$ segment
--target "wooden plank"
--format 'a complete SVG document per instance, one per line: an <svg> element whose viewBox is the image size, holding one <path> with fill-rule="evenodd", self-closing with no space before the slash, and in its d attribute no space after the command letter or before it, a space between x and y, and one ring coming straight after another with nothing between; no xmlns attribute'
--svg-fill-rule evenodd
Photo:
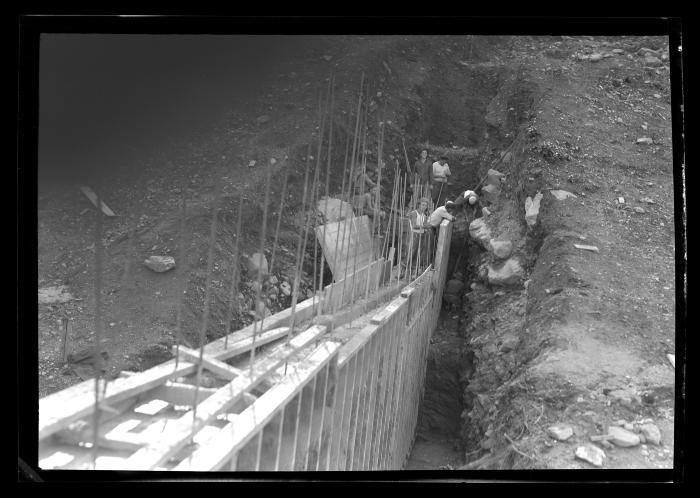
<svg viewBox="0 0 700 498"><path fill-rule="evenodd" d="M337 361L328 363L328 367L324 405L324 411L322 419L322 427L321 440L319 446L319 460L315 470L319 471L324 470L328 470L331 446L331 439L333 431L334 411L336 404L338 384L337 386L338 374Z"/></svg>
<svg viewBox="0 0 700 498"><path fill-rule="evenodd" d="M196 386L187 384L172 382L168 381L165 385L159 386L147 394L150 399L159 399L178 406L192 406ZM215 393L217 390L213 388L208 388L200 387L198 394L199 401L202 401Z"/></svg>
<svg viewBox="0 0 700 498"><path fill-rule="evenodd" d="M276 340L286 337L289 331L289 327L281 327L260 332L258 324L258 331L253 341L253 335L243 338L238 341L233 343L229 342L228 348L224 348L224 344L217 341L204 347L204 354L209 357L222 361L250 351L254 347L256 348ZM197 351L197 359L199 355Z"/></svg>
<svg viewBox="0 0 700 498"><path fill-rule="evenodd" d="M316 382L316 375L302 390L301 403L300 408L293 466L294 471L306 470L306 457L308 453L310 432L311 432L311 420L313 409L313 401Z"/></svg>
<svg viewBox="0 0 700 498"><path fill-rule="evenodd" d="M403 306L407 306L407 300L404 298L399 296L393 300L390 304L380 311L374 315L371 319L371 323L376 325L380 325L387 321Z"/></svg>
<svg viewBox="0 0 700 498"><path fill-rule="evenodd" d="M207 355L203 355L202 360L203 367L220 377L227 380L232 380L237 377L242 375L242 371L222 361L220 361ZM173 354L179 354L181 358L192 363L198 363L200 359L200 355L198 351L182 346L178 348L175 346L172 348ZM288 327L283 329L288 331Z"/></svg>
<svg viewBox="0 0 700 498"><path fill-rule="evenodd" d="M383 429L383 417L387 392L386 389L387 384L390 342L390 338L385 328L379 326L377 332L381 340L381 353L377 370L378 378L377 387L378 391L377 398L377 404L374 416L374 427L369 450L369 457L368 468L374 470L378 469L377 465L378 461L377 454L378 442L381 437Z"/></svg>
<svg viewBox="0 0 700 498"><path fill-rule="evenodd" d="M83 185L79 187L82 192L91 202L95 207L98 207L97 202L98 201L97 196L93 190L87 186ZM99 207L106 216L113 217L116 215L100 198L100 205Z"/></svg>
<svg viewBox="0 0 700 498"><path fill-rule="evenodd" d="M358 410L363 387L364 378L366 370L365 367L365 358L366 348L362 347L356 354L357 360L357 369L352 395L352 401L350 407L350 417L347 434L347 449L341 462L343 470L351 470L352 459L355 448L355 440L358 417Z"/></svg>
<svg viewBox="0 0 700 498"><path fill-rule="evenodd" d="M281 442L281 431L283 413L284 407L282 407L263 428L262 432L261 447L258 470L263 471L276 471L275 467L277 456Z"/></svg>
<svg viewBox="0 0 700 498"><path fill-rule="evenodd" d="M347 387L349 382L348 377L349 365L347 364L343 367L338 366L338 383L339 389L336 393L331 430L331 438L328 463L326 470L334 471L338 470L338 457L340 445L342 424L345 406L345 402Z"/></svg>
<svg viewBox="0 0 700 498"><path fill-rule="evenodd" d="M348 363L348 377L345 395L344 406L341 425L339 429L340 441L336 462L337 470L345 470L345 464L347 459L348 443L353 402L353 398L356 387L356 380L359 376L358 359L358 355L353 355Z"/></svg>
<svg viewBox="0 0 700 498"><path fill-rule="evenodd" d="M259 398L257 402L239 415L234 423L225 425L219 432L219 437L215 438L211 444L202 445L187 458L178 464L174 469L180 471L198 471L219 470L224 463L245 444L253 438L280 410L280 406L284 405L302 390L328 362L332 361L337 353L338 345L331 342L326 342L320 346L302 363L290 365L288 375L279 383Z"/></svg>
<svg viewBox="0 0 700 498"><path fill-rule="evenodd" d="M326 366L316 375L315 380L314 395L312 407L312 414L309 441L309 448L306 457L305 471L315 470L318 464L323 426L323 421L325 401L325 395L327 387L327 378L328 366Z"/></svg>
<svg viewBox="0 0 700 498"><path fill-rule="evenodd" d="M284 406L282 436L276 464L276 470L285 471L289 471L293 470L292 463L294 452L294 442L296 435L298 416L300 405L301 393L299 392Z"/></svg>
<svg viewBox="0 0 700 498"><path fill-rule="evenodd" d="M382 349L384 346L383 335L375 332L374 339L376 343L375 348L375 352L371 368L370 391L370 395L368 404L367 417L368 422L364 437L364 450L359 468L363 470L371 470L369 463L369 457L371 450L372 442L375 436L378 390L379 392L379 373L381 366Z"/></svg>
<svg viewBox="0 0 700 498"><path fill-rule="evenodd" d="M50 435L93 412L94 406L94 380L89 380L48 396L39 400L39 436L40 440ZM187 362L181 362L176 370L174 359L145 371L139 375L126 378L119 378L108 383L105 392L105 396L99 401L110 404L119 402L157 386L169 378L187 375L193 372L196 368L194 364Z"/></svg>
<svg viewBox="0 0 700 498"><path fill-rule="evenodd" d="M364 406L363 415L363 423L359 450L357 455L355 468L361 470L365 470L365 459L370 443L369 438L374 415L373 405L375 397L377 375L380 341L378 334L374 333L369 346L371 352L368 373L366 401Z"/></svg>
<svg viewBox="0 0 700 498"><path fill-rule="evenodd" d="M322 326L314 326L292 339L289 344L277 354L267 356L255 365L251 372L247 372L221 388L214 394L197 406L197 418L193 421L192 413L188 412L175 422L169 425L158 440L153 442L130 457L129 462L130 468L137 469L151 469L165 462L178 451L186 445L192 433L197 431L240 399L244 393L259 384L266 376L284 363L285 359L295 352L318 339L325 333L326 327Z"/></svg>

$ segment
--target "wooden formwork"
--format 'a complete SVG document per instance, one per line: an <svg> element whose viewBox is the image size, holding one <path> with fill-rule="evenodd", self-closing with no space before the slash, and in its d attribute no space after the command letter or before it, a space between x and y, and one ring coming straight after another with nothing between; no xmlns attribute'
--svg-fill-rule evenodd
<svg viewBox="0 0 700 498"><path fill-rule="evenodd" d="M258 346L286 337L292 314L287 310L266 319L263 327L257 324L230 335L227 346L221 339L204 346L201 367L219 379L214 387L197 387L181 379L196 374L200 353L182 347L176 368L175 359L133 376L108 383L99 398L100 419L97 460L91 446L94 434L90 416L94 411L94 381L88 381L40 400L40 468L94 468L110 469L221 470L361 470L402 469L410 452L423 390L428 345L439 314L452 226L446 220L441 226L434 267L429 267L342 346L324 337L326 326L313 326L267 352L248 368L237 368L226 362ZM388 262L381 260L369 265L353 281L353 288L367 289L382 285ZM338 292L339 281L315 298L299 303L296 312L310 319L324 300L331 304L331 291ZM278 380L270 386L264 383L276 372Z"/></svg>

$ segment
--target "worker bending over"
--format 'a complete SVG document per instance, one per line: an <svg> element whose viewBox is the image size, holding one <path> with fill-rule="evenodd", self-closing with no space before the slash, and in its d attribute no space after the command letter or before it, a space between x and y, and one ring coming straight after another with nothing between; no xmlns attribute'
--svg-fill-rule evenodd
<svg viewBox="0 0 700 498"><path fill-rule="evenodd" d="M445 205L439 207L433 211L429 217L428 222L431 228L428 232L430 252L431 258L430 257L431 262L434 261L434 257L436 246L437 237L439 232L439 227L443 220L446 219L450 221L454 221L454 212L456 208L455 204L451 201L447 201Z"/></svg>

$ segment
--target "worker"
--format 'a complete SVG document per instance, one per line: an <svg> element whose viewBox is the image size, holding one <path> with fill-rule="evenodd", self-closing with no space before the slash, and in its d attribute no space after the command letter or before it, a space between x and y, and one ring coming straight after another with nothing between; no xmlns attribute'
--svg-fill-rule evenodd
<svg viewBox="0 0 700 498"><path fill-rule="evenodd" d="M434 162L432 165L432 190L431 194L435 205L439 205L442 192L447 183L451 173L446 156L441 156L438 161Z"/></svg>
<svg viewBox="0 0 700 498"><path fill-rule="evenodd" d="M408 213L408 217L411 229L411 238L409 244L407 267L417 268L420 262L425 262L427 253L427 240L426 233L430 228L428 221L428 210L429 202L427 198L420 198L416 209Z"/></svg>
<svg viewBox="0 0 700 498"><path fill-rule="evenodd" d="M356 164L354 171L354 191L353 204L358 211L360 215L365 214L365 210L368 210L367 214L374 216L377 206L375 206L375 200L378 190L378 186L369 176L368 171L372 169L372 165L366 163L364 169L361 164Z"/></svg>
<svg viewBox="0 0 700 498"><path fill-rule="evenodd" d="M429 195L431 186L431 177L432 165L428 158L428 153L427 149L421 149L420 158L415 161L413 168L411 181L413 182L413 193L414 199L418 199L424 195Z"/></svg>
<svg viewBox="0 0 700 498"><path fill-rule="evenodd" d="M479 201L479 197L473 190L466 190L455 199L454 204L458 207L462 207L464 213L465 213L467 221L470 223L475 219L481 216L482 212L482 208Z"/></svg>
<svg viewBox="0 0 700 498"><path fill-rule="evenodd" d="M445 205L439 207L433 211L429 217L428 222L431 228L428 232L430 256L430 261L434 260L435 249L440 224L446 219L452 222L455 218L453 214L456 209L455 204L451 201L447 201Z"/></svg>

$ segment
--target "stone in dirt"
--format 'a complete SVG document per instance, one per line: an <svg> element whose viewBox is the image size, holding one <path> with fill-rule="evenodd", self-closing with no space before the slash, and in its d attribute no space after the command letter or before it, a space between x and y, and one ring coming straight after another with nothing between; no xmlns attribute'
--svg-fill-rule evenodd
<svg viewBox="0 0 700 498"><path fill-rule="evenodd" d="M654 424L648 423L640 426L641 433L646 440L646 442L656 445L660 445L661 441L661 434L659 428Z"/></svg>
<svg viewBox="0 0 700 498"><path fill-rule="evenodd" d="M648 137L640 137L642 138L638 138L636 142L638 144L645 144L649 145L653 144L653 139Z"/></svg>
<svg viewBox="0 0 700 498"><path fill-rule="evenodd" d="M582 460L586 461L592 464L597 467L602 467L606 457L605 452L601 449L591 444L587 444L582 446L577 447L575 451L575 457Z"/></svg>
<svg viewBox="0 0 700 498"><path fill-rule="evenodd" d="M256 123L260 124L264 124L270 121L272 119L267 115L263 115L256 118Z"/></svg>
<svg viewBox="0 0 700 498"><path fill-rule="evenodd" d="M525 201L525 217L528 227L533 227L537 222L537 218L539 213L540 207L540 203L543 196L541 192L539 192L535 195L534 199L528 196Z"/></svg>
<svg viewBox="0 0 700 498"><path fill-rule="evenodd" d="M509 352L513 350L517 347L519 343L519 339L517 336L510 334L506 334L502 340L502 343L499 349L500 351L505 353Z"/></svg>
<svg viewBox="0 0 700 498"><path fill-rule="evenodd" d="M568 198L569 197L577 198L578 196L570 192L563 190L550 190L550 193L558 200L564 200Z"/></svg>
<svg viewBox="0 0 700 498"><path fill-rule="evenodd" d="M499 259L505 259L509 258L512 253L513 249L513 245L511 241L504 241L490 240L490 248L495 257Z"/></svg>
<svg viewBox="0 0 700 498"><path fill-rule="evenodd" d="M491 231L486 222L483 218L478 218L471 222L469 227L469 231L471 238L479 242L484 249L488 250L490 245L489 243L491 238Z"/></svg>
<svg viewBox="0 0 700 498"><path fill-rule="evenodd" d="M608 435L611 436L608 440L617 446L622 447L631 447L636 446L640 444L640 438L636 434L621 427L613 426L608 427Z"/></svg>
<svg viewBox="0 0 700 498"><path fill-rule="evenodd" d="M144 265L153 271L158 272L165 272L175 268L175 259L170 256L151 256L144 261Z"/></svg>
<svg viewBox="0 0 700 498"><path fill-rule="evenodd" d="M598 253L599 252L599 248L595 246L586 245L574 244L574 247L578 249L587 250L589 251Z"/></svg>
<svg viewBox="0 0 700 498"><path fill-rule="evenodd" d="M602 54L598 53L593 53L595 54L590 55L589 59L591 62L595 62L599 61L603 58Z"/></svg>
<svg viewBox="0 0 700 498"><path fill-rule="evenodd" d="M547 430L547 434L554 439L561 441L565 441L570 438L574 434L573 429L570 425L562 423L558 423L549 427Z"/></svg>
<svg viewBox="0 0 700 498"><path fill-rule="evenodd" d="M497 267L490 265L488 266L487 277L489 284L494 285L514 285L519 283L524 276L524 270L519 261L515 258L510 258Z"/></svg>
<svg viewBox="0 0 700 498"><path fill-rule="evenodd" d="M280 291L286 296L290 296L291 294L291 287L289 283L285 281L280 284Z"/></svg>
<svg viewBox="0 0 700 498"><path fill-rule="evenodd" d="M642 208L640 207L634 207L634 210L636 213L643 214L647 212Z"/></svg>
<svg viewBox="0 0 700 498"><path fill-rule="evenodd" d="M662 62L659 58L649 54L647 54L644 58L644 63L650 66L657 66L662 64Z"/></svg>
<svg viewBox="0 0 700 498"><path fill-rule="evenodd" d="M75 299L63 284L58 286L51 286L38 289L38 302L41 304L64 303L69 301Z"/></svg>
<svg viewBox="0 0 700 498"><path fill-rule="evenodd" d="M248 270L251 275L255 275L259 272L264 276L269 273L268 266L268 262L264 254L259 253L255 253L247 258L247 262Z"/></svg>

